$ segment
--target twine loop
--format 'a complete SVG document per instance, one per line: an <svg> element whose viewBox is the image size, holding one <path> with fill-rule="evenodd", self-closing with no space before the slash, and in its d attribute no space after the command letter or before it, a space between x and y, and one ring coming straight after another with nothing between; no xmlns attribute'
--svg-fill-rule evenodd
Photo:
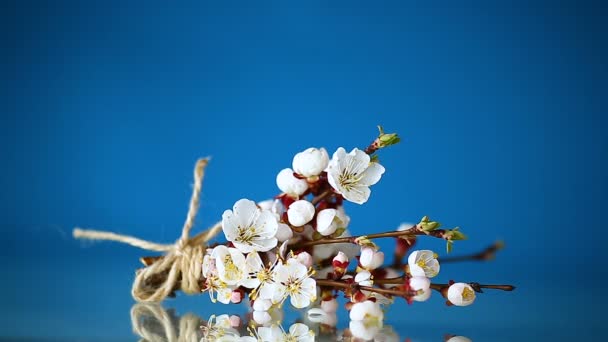
<svg viewBox="0 0 608 342"><path fill-rule="evenodd" d="M193 314L189 313L178 319L173 313L173 310L168 311L162 308L159 304L154 303L136 303L131 310L131 320L133 332L142 338L140 341L157 342L199 342L201 335L200 327L203 322L200 318Z"/></svg>
<svg viewBox="0 0 608 342"><path fill-rule="evenodd" d="M193 294L201 291L200 284L202 277L202 261L208 241L218 234L221 229L221 222L191 238L189 236L197 215L200 204L200 195L205 168L208 163L208 158L204 158L197 161L194 171L194 184L188 212L180 238L173 244L166 245L152 242L125 235L102 231L75 228L72 235L76 238L98 240L109 240L124 243L147 250L166 253L152 264L136 272L136 276L132 288L132 295L137 301L146 302L160 302L174 291L179 289L188 294Z"/></svg>

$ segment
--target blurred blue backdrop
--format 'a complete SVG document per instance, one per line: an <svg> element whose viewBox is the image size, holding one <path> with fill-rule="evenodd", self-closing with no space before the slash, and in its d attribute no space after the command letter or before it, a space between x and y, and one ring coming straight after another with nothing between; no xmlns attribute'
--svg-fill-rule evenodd
<svg viewBox="0 0 608 342"><path fill-rule="evenodd" d="M327 1L219 2L76 2L3 4L4 51L0 148L3 162L0 183L2 298L0 329L4 337L50 337L81 340L133 340L129 319L131 281L140 256L149 254L120 244L73 241L70 230L76 226L106 229L165 243L176 240L187 210L194 162L198 157L211 155L197 230L209 226L240 197L263 200L276 194L275 174L290 165L293 154L310 146L363 148L375 137L377 123L401 135L404 142L380 153L387 171L365 206L347 205L353 233L387 230L427 215L449 226L461 226L471 239L456 245L455 254L475 251L500 238L508 245L494 263L446 265L437 279L516 284L517 292L480 294L475 306L449 309L436 294L428 303L393 307L386 318L405 336L419 337L458 333L476 340L535 340L595 337L603 320L598 312L606 298L601 282L607 272L600 253L608 199L607 70L606 5L550 2L461 2L431 3ZM179 297L164 304L182 313L190 311L205 317L213 313L245 311L242 307L209 308L207 296ZM439 241L426 241L422 245L442 252L445 247Z"/></svg>

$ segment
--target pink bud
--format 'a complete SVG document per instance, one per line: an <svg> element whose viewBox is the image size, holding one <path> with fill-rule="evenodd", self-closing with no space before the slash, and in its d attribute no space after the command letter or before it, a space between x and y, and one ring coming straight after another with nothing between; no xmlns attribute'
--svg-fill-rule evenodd
<svg viewBox="0 0 608 342"><path fill-rule="evenodd" d="M229 319L231 327L236 328L240 326L241 324L241 320L239 316L233 315L229 317Z"/></svg>
<svg viewBox="0 0 608 342"><path fill-rule="evenodd" d="M243 294L242 291L236 290L234 290L231 294L230 302L237 304L241 302L243 298Z"/></svg>

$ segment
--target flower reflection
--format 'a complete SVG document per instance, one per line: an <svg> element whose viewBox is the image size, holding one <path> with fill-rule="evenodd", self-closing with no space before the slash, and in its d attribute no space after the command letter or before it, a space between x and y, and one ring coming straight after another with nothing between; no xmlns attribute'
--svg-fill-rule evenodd
<svg viewBox="0 0 608 342"><path fill-rule="evenodd" d="M406 337L401 338L390 325L373 325L373 329L365 326L360 320L351 321L344 330L336 327L338 320L335 312L327 312L318 307L310 310L295 322L281 322L283 313L272 312L272 318L266 322L259 323L254 320L255 312L251 313L244 319L236 315L225 314L213 315L206 321L190 313L177 317L172 309L165 309L158 304L140 303L134 305L131 310L132 325L134 333L141 337L140 341L159 342L298 342L325 341L362 342L366 341L388 342L411 341ZM453 335L445 335L444 342L472 342L467 337Z"/></svg>

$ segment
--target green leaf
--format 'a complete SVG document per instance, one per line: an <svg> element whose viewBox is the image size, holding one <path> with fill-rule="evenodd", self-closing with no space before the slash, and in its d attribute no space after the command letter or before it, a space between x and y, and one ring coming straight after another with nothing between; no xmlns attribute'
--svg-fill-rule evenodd
<svg viewBox="0 0 608 342"><path fill-rule="evenodd" d="M441 225L440 223L435 221L431 221L429 217L428 216L424 216L419 223L418 226L419 229L425 232L429 232L434 230L440 227Z"/></svg>
<svg viewBox="0 0 608 342"><path fill-rule="evenodd" d="M453 248L453 241L449 240L447 240L446 247L447 252L448 254L452 252Z"/></svg>
<svg viewBox="0 0 608 342"><path fill-rule="evenodd" d="M467 239L466 235L459 231L456 228L451 231L451 240L455 240L453 241L460 240L465 240Z"/></svg>
<svg viewBox="0 0 608 342"><path fill-rule="evenodd" d="M378 147L381 148L387 147L396 144L401 141L399 137L398 137L397 133L384 133L382 126L378 126L379 134L379 135L376 141L378 142Z"/></svg>

